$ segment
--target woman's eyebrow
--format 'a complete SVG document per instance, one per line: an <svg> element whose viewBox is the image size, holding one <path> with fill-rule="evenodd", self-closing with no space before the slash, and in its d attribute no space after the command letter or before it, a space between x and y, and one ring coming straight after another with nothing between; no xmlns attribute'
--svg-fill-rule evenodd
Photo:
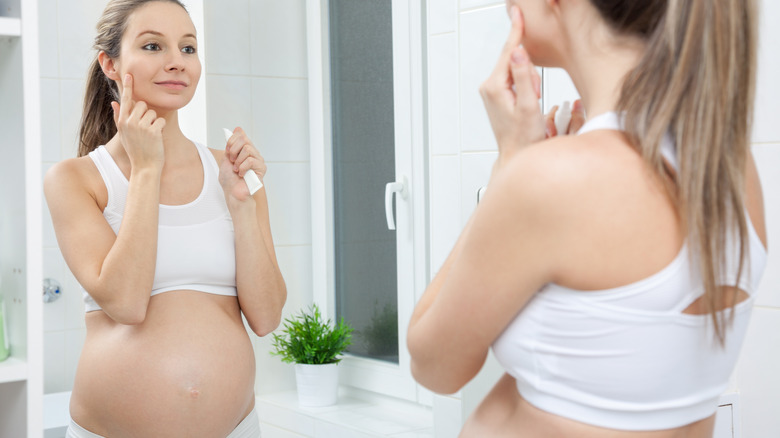
<svg viewBox="0 0 780 438"><path fill-rule="evenodd" d="M157 31L151 30L146 30L139 33L136 38L140 38L142 36L146 34L151 34L157 36L163 37L165 35L162 33ZM191 33L189 33L184 35L183 34L182 38L186 38L189 37L195 39L197 39L195 35Z"/></svg>

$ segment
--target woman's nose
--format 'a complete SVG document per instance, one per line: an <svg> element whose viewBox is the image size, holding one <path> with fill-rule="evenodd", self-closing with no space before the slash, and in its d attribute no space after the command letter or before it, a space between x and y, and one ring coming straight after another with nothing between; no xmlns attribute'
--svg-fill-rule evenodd
<svg viewBox="0 0 780 438"><path fill-rule="evenodd" d="M169 55L166 60L166 68L165 66L166 71L184 70L183 55L179 50L169 52Z"/></svg>

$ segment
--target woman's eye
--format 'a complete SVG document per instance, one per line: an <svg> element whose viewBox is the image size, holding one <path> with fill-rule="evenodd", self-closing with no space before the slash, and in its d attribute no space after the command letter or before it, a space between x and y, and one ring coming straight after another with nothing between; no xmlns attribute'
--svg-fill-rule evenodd
<svg viewBox="0 0 780 438"><path fill-rule="evenodd" d="M182 48L182 52L186 53L187 54L194 54L198 51L197 50L195 47L189 46L185 46L187 47Z"/></svg>
<svg viewBox="0 0 780 438"><path fill-rule="evenodd" d="M149 43L141 47L145 50L147 50L156 51L160 49L160 46L156 43Z"/></svg>

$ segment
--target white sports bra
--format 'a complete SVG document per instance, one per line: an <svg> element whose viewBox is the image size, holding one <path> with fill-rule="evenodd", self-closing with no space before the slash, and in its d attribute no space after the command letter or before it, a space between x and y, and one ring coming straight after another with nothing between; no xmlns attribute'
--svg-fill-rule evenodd
<svg viewBox="0 0 780 438"><path fill-rule="evenodd" d="M192 290L220 295L236 296L235 261L235 247L233 225L218 178L218 166L212 154L205 146L195 143L203 167L204 179L202 191L194 201L183 205L160 205L156 265L151 296L165 292L179 290ZM108 193L108 200L103 215L115 233L119 232L124 212L129 182L105 147L101 146L88 154L101 174ZM102 309L85 289L83 294L86 312Z"/></svg>
<svg viewBox="0 0 780 438"><path fill-rule="evenodd" d="M518 391L525 400L542 410L587 424L622 430L659 430L678 427L712 416L717 409L719 397L726 389L745 335L756 291L765 268L767 252L750 223L748 253L751 269L743 274L739 286L751 297L736 306L733 324L727 331L725 349L717 343L709 315L690 315L682 312L703 293L702 283L691 266L686 244L672 262L659 272L635 283L602 291L579 291L550 283L539 290L494 343L493 350L498 361L516 379ZM620 130L619 118L614 112L597 117L586 123L579 133L601 129ZM738 254L733 243L727 255L729 270L721 284L734 285ZM664 155L675 166L673 143L667 138Z"/></svg>

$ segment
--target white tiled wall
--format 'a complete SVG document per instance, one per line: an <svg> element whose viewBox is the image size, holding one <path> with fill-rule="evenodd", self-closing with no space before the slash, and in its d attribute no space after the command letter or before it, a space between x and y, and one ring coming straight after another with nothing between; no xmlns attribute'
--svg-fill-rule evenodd
<svg viewBox="0 0 780 438"><path fill-rule="evenodd" d="M287 284L288 298L283 314L286 317L312 302L311 209L308 122L307 65L306 61L305 0L222 0L204 2L206 45L208 139L210 146L220 148L224 143L220 127L243 126L267 162L268 171L264 180L267 192L272 231L281 270ZM261 339L253 336L257 366L256 390L259 395L293 389L295 385L293 368L270 355L271 335Z"/></svg>
<svg viewBox="0 0 780 438"><path fill-rule="evenodd" d="M95 24L105 4L102 0L39 0L42 131L42 174L57 161L76 156L78 125L81 112L85 80L90 56ZM84 313L79 286L67 267L57 246L49 214L44 201L43 236L43 277L57 279L62 285L61 299L44 305L44 392L49 393L71 390L76 367L85 336Z"/></svg>
<svg viewBox="0 0 780 438"><path fill-rule="evenodd" d="M476 189L487 183L492 162L495 158L495 143L477 89L490 72L507 35L509 24L503 0L461 0L457 2L428 0L428 77L430 176L430 235L431 273L436 272L454 244L461 228L476 205ZM770 256L769 265L760 290L752 323L740 362L731 382L731 389L737 392L743 437L773 437L780 433L780 418L776 414L780 408L780 346L780 257L775 250ZM780 3L770 0L762 0L761 41L753 150L759 167L763 184L770 248L780 245L780 160L780 129L775 121L774 109L780 95L780 62L775 54L780 38L780 29L774 25L780 18ZM434 397L436 437L453 437L464 420L502 373L494 361L490 359L483 372L455 396ZM554 104L576 97L576 91L563 70L545 69L544 108L548 109Z"/></svg>

